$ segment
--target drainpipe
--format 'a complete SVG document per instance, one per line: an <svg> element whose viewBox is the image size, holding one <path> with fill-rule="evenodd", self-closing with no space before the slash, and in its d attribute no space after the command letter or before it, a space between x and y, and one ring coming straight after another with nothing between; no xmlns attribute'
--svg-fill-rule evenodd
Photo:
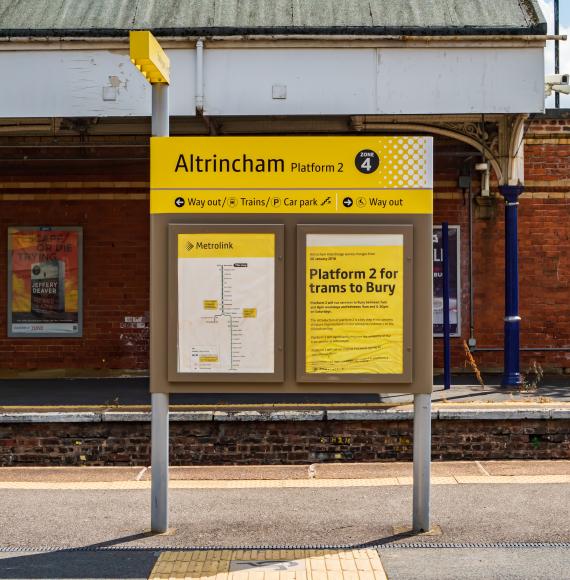
<svg viewBox="0 0 570 580"><path fill-rule="evenodd" d="M195 104L197 115L203 115L204 101L204 84L203 80L204 62L204 38L200 37L196 43L196 75L195 80L196 84L195 95Z"/></svg>
<svg viewBox="0 0 570 580"><path fill-rule="evenodd" d="M518 185L503 185L498 189L505 200L505 307L504 330L504 372L502 380L502 386L506 387L522 385L522 377L520 371L520 335L519 294L518 254L518 209L519 203L518 199L524 190L524 186Z"/></svg>
<svg viewBox="0 0 570 580"><path fill-rule="evenodd" d="M470 176L468 192L468 205L469 235L468 247L469 273L469 319L470 327L468 344L470 347L476 345L475 332L474 333L475 324L474 293L473 256L473 204L472 171L471 163L469 167Z"/></svg>
<svg viewBox="0 0 570 580"><path fill-rule="evenodd" d="M554 42L554 73L557 74L560 72L560 42L557 38ZM560 31L560 8L558 0L554 0L554 34L558 34ZM560 94L557 90L554 94L554 106L556 109L560 109Z"/></svg>

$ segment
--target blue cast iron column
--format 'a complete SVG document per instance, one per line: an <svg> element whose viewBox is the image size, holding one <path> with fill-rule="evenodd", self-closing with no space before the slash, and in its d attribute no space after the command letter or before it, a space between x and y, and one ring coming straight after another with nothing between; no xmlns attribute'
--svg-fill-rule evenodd
<svg viewBox="0 0 570 580"><path fill-rule="evenodd" d="M506 186L500 186L499 190L505 201L505 307L504 330L504 372L502 380L502 387L517 386L523 383L520 371L520 329L519 302L518 242L518 199L524 190L523 186Z"/></svg>

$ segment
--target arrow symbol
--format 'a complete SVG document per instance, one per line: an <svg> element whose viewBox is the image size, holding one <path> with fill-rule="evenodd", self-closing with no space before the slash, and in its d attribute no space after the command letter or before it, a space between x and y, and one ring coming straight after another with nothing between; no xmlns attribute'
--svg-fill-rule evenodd
<svg viewBox="0 0 570 580"><path fill-rule="evenodd" d="M346 207L350 207L353 205L353 201L352 198L348 197L347 197L343 199L343 205Z"/></svg>
<svg viewBox="0 0 570 580"><path fill-rule="evenodd" d="M183 198L181 197L177 197L174 202L176 206L176 207L180 208L184 206L185 202Z"/></svg>

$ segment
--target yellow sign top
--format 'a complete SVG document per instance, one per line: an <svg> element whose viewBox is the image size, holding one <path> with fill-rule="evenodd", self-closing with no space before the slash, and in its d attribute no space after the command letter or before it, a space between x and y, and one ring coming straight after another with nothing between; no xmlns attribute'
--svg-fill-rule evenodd
<svg viewBox="0 0 570 580"><path fill-rule="evenodd" d="M130 57L131 61L151 84L170 84L170 60L154 36L148 31L130 31Z"/></svg>
<svg viewBox="0 0 570 580"><path fill-rule="evenodd" d="M194 234L178 234L178 258L236 258L275 257L275 235L271 233L252 234L248 233L198 233Z"/></svg>
<svg viewBox="0 0 570 580"><path fill-rule="evenodd" d="M419 136L257 137L156 137L151 139L151 213L432 213L432 138Z"/></svg>

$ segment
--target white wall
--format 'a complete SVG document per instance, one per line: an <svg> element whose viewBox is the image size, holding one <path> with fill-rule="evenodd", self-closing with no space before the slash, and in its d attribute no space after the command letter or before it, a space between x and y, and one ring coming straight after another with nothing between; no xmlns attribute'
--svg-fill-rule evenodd
<svg viewBox="0 0 570 580"><path fill-rule="evenodd" d="M206 49L204 77L205 89L205 113L210 115L427 114L541 112L544 105L543 87L544 69L542 48L398 48L303 49ZM4 51L0 52L0 66L6 79L0 92L0 117L142 116L150 115L150 87L130 62L127 51ZM172 62L171 115L195 115L195 51L190 49L168 50ZM273 85L286 88L287 99L273 99Z"/></svg>
<svg viewBox="0 0 570 580"><path fill-rule="evenodd" d="M151 87L131 62L127 51L77 51L73 50L55 51L35 51L0 51L0 65L5 68L7 82L3 82L0 91L0 117L71 117L94 116L151 116ZM175 115L195 115L194 87L195 51L172 50L168 52L171 60L171 78L176 89L171 96L171 113Z"/></svg>

